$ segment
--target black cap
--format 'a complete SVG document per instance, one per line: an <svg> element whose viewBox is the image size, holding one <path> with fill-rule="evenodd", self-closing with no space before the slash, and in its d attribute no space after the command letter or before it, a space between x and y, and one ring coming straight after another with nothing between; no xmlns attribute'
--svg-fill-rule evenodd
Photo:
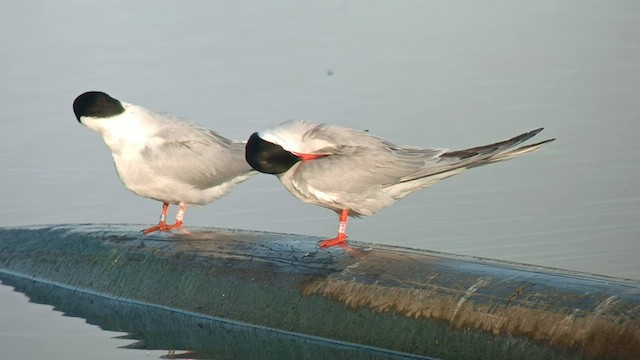
<svg viewBox="0 0 640 360"><path fill-rule="evenodd" d="M81 122L80 117L84 116L103 118L111 117L117 115L122 114L125 110L121 103L117 100L102 92L94 91L86 92L80 95L74 100L73 109L78 122Z"/></svg>

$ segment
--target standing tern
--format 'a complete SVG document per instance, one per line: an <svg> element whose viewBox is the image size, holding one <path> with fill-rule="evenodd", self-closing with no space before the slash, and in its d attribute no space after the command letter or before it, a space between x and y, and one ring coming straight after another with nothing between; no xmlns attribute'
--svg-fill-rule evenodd
<svg viewBox="0 0 640 360"><path fill-rule="evenodd" d="M212 131L190 123L180 121L170 115L156 113L139 106L119 101L102 92L91 91L78 95L73 104L73 110L79 123L101 134L106 144L111 151L118 176L126 187L137 195L163 202L163 207L159 223L155 226L142 230L146 234L156 231L169 231L182 228L185 210L187 206L191 207L205 205L225 195L236 185L247 179L255 173L244 159L245 142L233 141L225 138ZM174 224L167 224L166 219L170 203L179 206Z"/></svg>
<svg viewBox="0 0 640 360"><path fill-rule="evenodd" d="M422 148L396 145L363 131L303 120L292 120L269 129L251 134L246 146L246 160L256 171L276 175L287 190L301 201L331 209L339 214L338 236L320 242L321 247L343 244L347 238L346 227L348 217L370 216L414 191L427 187L441 180L458 174L467 169L509 159L536 150L542 145L556 139L551 139L514 149L513 147L535 136L542 128L525 133L504 141L458 151L438 148Z"/></svg>

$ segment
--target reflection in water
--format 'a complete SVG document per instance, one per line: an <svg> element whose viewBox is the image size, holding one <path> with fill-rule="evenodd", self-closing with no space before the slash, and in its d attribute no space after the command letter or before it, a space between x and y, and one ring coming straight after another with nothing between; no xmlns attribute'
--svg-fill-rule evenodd
<svg viewBox="0 0 640 360"><path fill-rule="evenodd" d="M90 324L96 325L105 330L129 333L118 338L134 340L124 349L167 350L167 354L160 358L171 359L376 359L405 359L417 357L309 338L207 318L156 307L117 300L11 275L0 273L1 282L28 296L31 302L50 305L67 316L84 318Z"/></svg>

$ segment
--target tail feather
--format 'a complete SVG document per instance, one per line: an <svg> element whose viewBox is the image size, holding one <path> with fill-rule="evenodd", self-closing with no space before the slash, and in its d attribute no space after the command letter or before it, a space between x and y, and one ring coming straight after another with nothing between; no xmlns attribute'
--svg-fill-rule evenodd
<svg viewBox="0 0 640 360"><path fill-rule="evenodd" d="M490 144L467 149L449 152L441 155L441 158L456 158L460 160L470 160L473 158L485 159L502 153L506 150L526 141L534 136L543 130L543 127L517 136L510 139Z"/></svg>
<svg viewBox="0 0 640 360"><path fill-rule="evenodd" d="M556 139L549 139L533 144L524 146L511 150L514 147L528 140L543 130L543 127L535 130L519 135L510 139L491 144L462 150L447 152L439 156L437 164L430 164L421 171L401 179L400 183L414 181L420 179L424 179L428 178L430 181L422 183L422 187L428 186L433 183L448 177L458 174L466 169L511 159L520 155L534 151L540 148L543 144L554 141Z"/></svg>
<svg viewBox="0 0 640 360"><path fill-rule="evenodd" d="M470 164L469 168L488 164L503 161L508 160L521 155L538 150L541 146L545 144L556 140L554 139L548 139L534 144L523 146L513 150L500 152L490 157L478 162Z"/></svg>

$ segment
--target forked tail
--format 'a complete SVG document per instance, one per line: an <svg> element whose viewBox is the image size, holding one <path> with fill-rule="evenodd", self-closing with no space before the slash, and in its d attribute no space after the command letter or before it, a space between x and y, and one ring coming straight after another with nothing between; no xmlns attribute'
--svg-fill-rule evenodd
<svg viewBox="0 0 640 360"><path fill-rule="evenodd" d="M517 156L537 150L544 144L554 141L556 139L549 139L534 144L523 146L515 149L511 149L531 138L543 130L543 127L535 130L519 135L510 139L491 144L457 151L448 152L441 155L441 159L456 159L465 164L466 168L474 167L511 159Z"/></svg>

